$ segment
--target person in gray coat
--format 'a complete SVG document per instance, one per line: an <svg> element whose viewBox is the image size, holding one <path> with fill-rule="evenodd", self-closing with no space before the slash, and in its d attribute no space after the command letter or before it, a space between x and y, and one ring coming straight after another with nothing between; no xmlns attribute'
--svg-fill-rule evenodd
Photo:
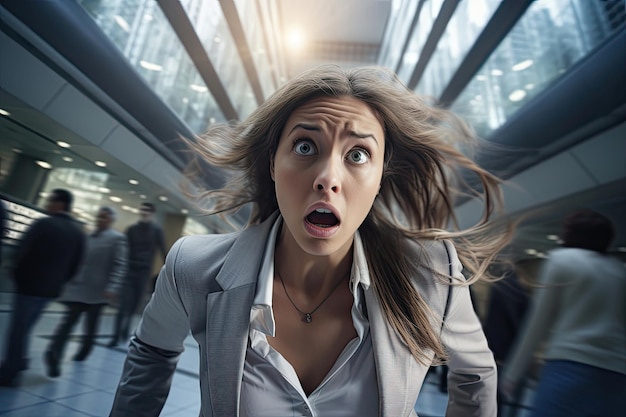
<svg viewBox="0 0 626 417"><path fill-rule="evenodd" d="M85 328L81 348L72 359L76 361L82 361L86 359L92 350L99 318L103 307L117 295L127 268L127 240L124 234L115 230L111 227L116 217L115 211L109 207L101 207L97 213L96 222L96 229L87 239L86 255L78 273L66 286L58 300L67 306L67 311L55 332L45 354L45 360L49 377L56 377L60 375L59 363L63 356L64 349L73 328L82 314L86 312Z"/></svg>

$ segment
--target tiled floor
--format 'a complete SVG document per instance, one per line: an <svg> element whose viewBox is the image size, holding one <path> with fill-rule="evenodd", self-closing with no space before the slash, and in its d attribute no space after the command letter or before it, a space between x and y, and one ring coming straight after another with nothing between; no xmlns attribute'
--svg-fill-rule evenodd
<svg viewBox="0 0 626 417"><path fill-rule="evenodd" d="M88 359L82 363L70 360L78 347L76 340L70 340L67 346L62 367L62 374L59 378L51 379L46 376L42 357L50 336L60 319L63 306L52 302L35 327L29 351L31 359L30 369L24 372L20 386L16 388L0 388L0 416L23 417L67 417L108 416L125 357L125 347L109 348L104 346L108 340L107 336L112 328L113 310L106 310L100 324L102 336ZM190 337L186 342L186 349L179 362L170 393L161 416L166 417L198 417L200 405L200 396L197 378L198 366L198 350L194 340ZM444 417L447 397L439 391L437 384L437 374L431 374L426 381L415 408L420 417ZM0 340L3 345L9 318L9 299L6 294L0 294ZM75 333L80 334L82 330L82 322L76 326ZM524 413L520 413L517 417L524 417Z"/></svg>

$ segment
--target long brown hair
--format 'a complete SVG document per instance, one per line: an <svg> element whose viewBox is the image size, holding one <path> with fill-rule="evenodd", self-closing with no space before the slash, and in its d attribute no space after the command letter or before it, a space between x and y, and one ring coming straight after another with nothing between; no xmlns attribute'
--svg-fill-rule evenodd
<svg viewBox="0 0 626 417"><path fill-rule="evenodd" d="M403 85L393 72L381 67L367 67L345 70L333 65L324 65L289 81L242 122L213 126L192 145L202 160L230 171L232 175L224 188L204 191L199 197L211 200L210 213L231 213L245 206L251 207L250 224L259 223L279 209L270 172L270 161L276 151L282 131L291 113L310 99L321 96L352 96L368 104L378 115L385 131L385 163L380 192L360 229L374 287L387 320L401 337L417 360L426 364L429 350L441 358L446 356L436 328L432 326L430 309L412 284L417 272L412 262L407 260L408 240L435 239L453 239L459 256L470 277L462 286L487 276L487 267L511 238L512 230L497 234L490 233L493 217L497 208L502 206L500 181L475 163L458 148L468 150L477 142L469 127L451 112L426 102ZM459 231L453 211L455 197L461 189L483 202L483 217L474 227ZM479 187L466 186L468 175ZM433 271L433 279L441 279L441 275ZM421 265L428 265L428 260L417 260Z"/></svg>

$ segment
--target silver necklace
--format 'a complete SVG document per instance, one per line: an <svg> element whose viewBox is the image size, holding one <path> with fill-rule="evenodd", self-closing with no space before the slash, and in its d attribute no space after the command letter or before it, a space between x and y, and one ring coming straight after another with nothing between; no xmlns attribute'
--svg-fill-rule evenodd
<svg viewBox="0 0 626 417"><path fill-rule="evenodd" d="M287 292L285 284L279 272L276 269L276 273L279 278L281 282L286 295L288 299L294 308L303 316L302 320L306 323L312 323L312 316L329 298L339 286L343 281L346 275L341 278L329 293L311 312L307 313L299 309L294 302Z"/></svg>

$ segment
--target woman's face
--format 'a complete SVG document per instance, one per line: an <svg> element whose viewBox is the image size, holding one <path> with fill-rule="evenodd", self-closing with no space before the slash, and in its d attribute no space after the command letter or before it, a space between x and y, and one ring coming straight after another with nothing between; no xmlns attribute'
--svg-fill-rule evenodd
<svg viewBox="0 0 626 417"><path fill-rule="evenodd" d="M365 103L352 97L316 97L295 110L290 116L283 130L273 162L272 171L279 208L284 219L287 239L292 237L303 250L312 255L322 256L331 255L339 251L346 253L351 246L354 234L367 215L379 190L383 171L385 140L383 127L372 109Z"/></svg>

